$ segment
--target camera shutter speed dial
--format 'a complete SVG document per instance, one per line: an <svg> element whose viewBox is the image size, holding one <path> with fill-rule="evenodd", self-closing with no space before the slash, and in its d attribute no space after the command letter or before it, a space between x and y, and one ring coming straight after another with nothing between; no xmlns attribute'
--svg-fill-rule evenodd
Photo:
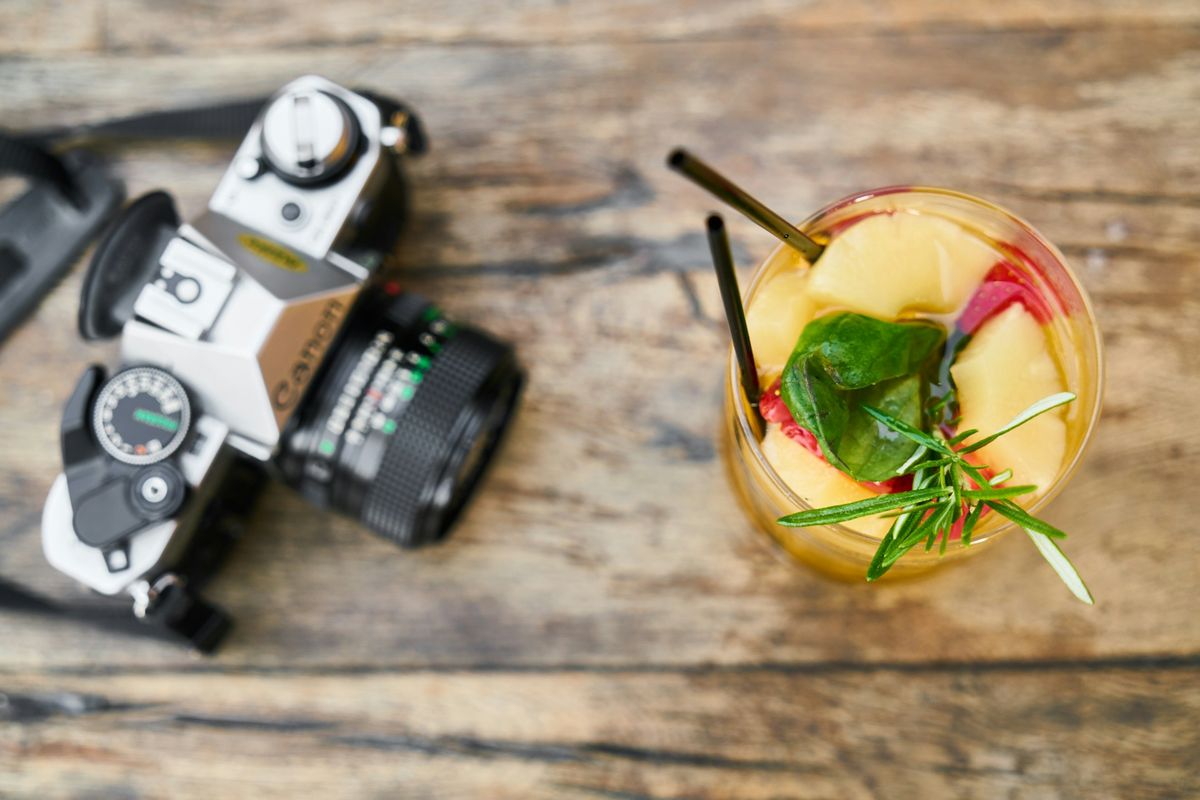
<svg viewBox="0 0 1200 800"><path fill-rule="evenodd" d="M263 118L261 133L261 145L264 157L271 168L286 181L299 185L310 184L336 177L353 159L359 143L359 126L353 111L340 99L319 90L303 89L286 93L272 101Z"/></svg>
<svg viewBox="0 0 1200 800"><path fill-rule="evenodd" d="M135 367L118 373L108 380L97 394L93 409L93 431L102 448L117 461L132 465L145 465L162 461L177 451L187 435L191 412L188 398L181 384L167 372L153 367Z"/></svg>

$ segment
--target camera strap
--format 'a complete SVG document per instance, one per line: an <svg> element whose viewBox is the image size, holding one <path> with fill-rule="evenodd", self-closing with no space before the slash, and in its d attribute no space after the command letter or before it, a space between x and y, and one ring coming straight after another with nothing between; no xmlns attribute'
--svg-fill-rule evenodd
<svg viewBox="0 0 1200 800"><path fill-rule="evenodd" d="M109 632L128 635L177 638L166 634L165 629L151 626L131 615L127 604L96 602L65 604L54 602L0 577L0 609L55 620L73 622L101 628Z"/></svg>
<svg viewBox="0 0 1200 800"><path fill-rule="evenodd" d="M137 615L131 615L128 605L109 602L96 602L64 604L53 601L0 577L0 610L99 627L113 633L184 641L201 652L211 652L230 627L229 618L224 612L195 595L182 583L162 582L154 588L154 604Z"/></svg>

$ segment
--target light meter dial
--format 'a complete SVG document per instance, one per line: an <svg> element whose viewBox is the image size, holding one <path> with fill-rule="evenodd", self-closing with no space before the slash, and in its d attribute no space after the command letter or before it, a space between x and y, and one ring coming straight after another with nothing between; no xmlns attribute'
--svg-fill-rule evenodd
<svg viewBox="0 0 1200 800"><path fill-rule="evenodd" d="M155 367L135 367L118 373L108 380L97 394L93 409L93 431L102 448L116 460L129 465L145 465L162 461L176 452L183 442L189 429L191 412L189 400L183 386L169 373Z"/></svg>

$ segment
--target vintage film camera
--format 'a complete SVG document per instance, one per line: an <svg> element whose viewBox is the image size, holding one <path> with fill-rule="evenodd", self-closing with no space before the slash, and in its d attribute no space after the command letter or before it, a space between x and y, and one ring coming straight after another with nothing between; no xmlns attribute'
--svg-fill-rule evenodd
<svg viewBox="0 0 1200 800"><path fill-rule="evenodd" d="M415 114L401 104L307 75L285 86L263 106L201 216L182 226L169 196L155 191L130 204L99 246L84 282L79 329L89 339L120 336L120 365L109 375L100 365L86 369L65 407L60 430L64 472L54 481L42 515L43 550L51 565L104 595L131 594L134 615L204 651L211 650L229 626L228 617L197 591L226 548L229 520L248 509L262 475L282 480L319 507L342 511L403 546L422 546L445 536L492 456L517 403L523 377L511 347L472 327L451 322L432 304L374 275L397 237L407 200L401 160L424 149L424 135Z"/></svg>

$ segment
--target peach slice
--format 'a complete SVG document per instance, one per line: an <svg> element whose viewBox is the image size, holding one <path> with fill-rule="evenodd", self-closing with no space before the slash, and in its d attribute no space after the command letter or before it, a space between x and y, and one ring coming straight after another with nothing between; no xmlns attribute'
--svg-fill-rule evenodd
<svg viewBox="0 0 1200 800"><path fill-rule="evenodd" d="M761 448L767 460L792 491L815 508L844 504L878 496L788 437L777 424L769 424ZM861 518L844 523L847 527L881 538L885 535L893 520L885 517L873 516Z"/></svg>
<svg viewBox="0 0 1200 800"><path fill-rule="evenodd" d="M999 256L986 243L951 221L937 216L896 213L875 215L864 219L834 238L812 268L808 288L810 297L821 304L855 311L892 321L905 311L949 313L962 307Z"/></svg>
<svg viewBox="0 0 1200 800"><path fill-rule="evenodd" d="M812 318L815 310L807 291L808 269L802 268L782 272L772 277L757 290L747 311L747 325L760 378L767 378L781 373L803 329Z"/></svg>
<svg viewBox="0 0 1200 800"><path fill-rule="evenodd" d="M962 419L959 430L978 429L981 436L993 433L1035 402L1047 396L1064 390L1064 384L1048 346L1046 334L1033 315L1020 304L1013 304L981 326L956 360L951 371L957 390ZM1012 484L1035 484L1042 493L1053 482L1062 464L1066 448L1066 427L1063 408L1057 408L1035 418L978 451L978 458L996 472L1010 467L1013 471Z"/></svg>

